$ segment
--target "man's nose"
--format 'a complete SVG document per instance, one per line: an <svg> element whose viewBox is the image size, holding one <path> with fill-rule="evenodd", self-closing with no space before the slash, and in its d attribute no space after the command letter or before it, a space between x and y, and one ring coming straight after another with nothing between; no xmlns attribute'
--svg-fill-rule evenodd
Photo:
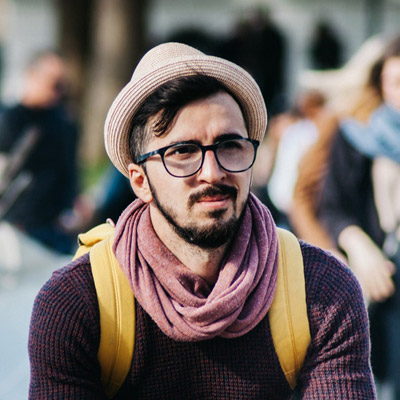
<svg viewBox="0 0 400 400"><path fill-rule="evenodd" d="M226 176L226 172L218 163L215 155L212 150L206 150L204 157L204 161L202 167L199 172L198 178L209 183L214 183L223 180Z"/></svg>

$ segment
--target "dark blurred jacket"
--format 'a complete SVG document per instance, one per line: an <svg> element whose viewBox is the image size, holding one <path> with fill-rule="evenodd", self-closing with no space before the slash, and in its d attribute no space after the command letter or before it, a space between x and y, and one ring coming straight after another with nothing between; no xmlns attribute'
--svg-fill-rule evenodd
<svg viewBox="0 0 400 400"><path fill-rule="evenodd" d="M5 220L27 231L49 227L57 225L57 220L62 212L72 207L77 190L76 150L77 142L77 126L61 107L46 109L32 109L19 104L8 109L0 115L0 152L9 154L18 141L29 128L37 128L39 135L38 140L26 157L20 169L29 172L32 178L31 182L12 204L4 216Z"/></svg>
<svg viewBox="0 0 400 400"><path fill-rule="evenodd" d="M378 246L382 247L386 235L380 227L378 213L374 199L373 181L371 177L373 160L362 154L351 145L339 131L335 141L332 150L330 167L323 190L319 214L326 228L337 242L340 232L350 225L356 225L362 228ZM381 303L374 303L369 306L369 311L371 330L372 354L372 364L373 370L378 379L397 379L400 375L400 366L398 362L400 355L399 338L400 318L399 310L400 304L400 293L398 288L400 283L400 259L393 260L396 264L397 272L393 278L397 289L394 296Z"/></svg>

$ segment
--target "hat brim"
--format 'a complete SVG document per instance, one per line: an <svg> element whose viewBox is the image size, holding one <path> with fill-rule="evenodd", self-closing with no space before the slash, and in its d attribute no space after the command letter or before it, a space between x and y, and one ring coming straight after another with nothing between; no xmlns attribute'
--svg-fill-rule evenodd
<svg viewBox="0 0 400 400"><path fill-rule="evenodd" d="M265 133L267 124L267 113L264 100L260 90L253 78L245 70L233 63L217 57L204 55L192 55L188 56L172 58L169 62L165 63L145 74L135 81L133 79L122 89L113 102L106 119L104 131L105 147L109 158L120 172L129 177L128 166L132 161L129 150L129 137L133 117L147 97L162 85L178 77L195 75L200 74L212 77L218 80L232 92L240 103L247 121L250 138L261 141Z"/></svg>

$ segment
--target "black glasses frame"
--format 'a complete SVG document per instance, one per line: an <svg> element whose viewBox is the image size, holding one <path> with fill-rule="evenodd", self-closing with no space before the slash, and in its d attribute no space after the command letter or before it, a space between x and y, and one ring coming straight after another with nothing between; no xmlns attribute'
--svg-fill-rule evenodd
<svg viewBox="0 0 400 400"><path fill-rule="evenodd" d="M250 169L253 165L256 157L257 151L259 145L259 141L253 139L241 137L232 137L228 138L225 138L211 145L202 145L195 141L184 141L172 144L153 151L147 153L138 157L137 160L137 164L141 164L147 161L147 159L157 154L161 157L164 167L168 173L172 176L180 178L184 178L189 177L194 175L201 169L204 162L205 154L209 150L213 151L216 160L219 166L224 170L231 173L240 173ZM193 172L193 173L182 176L173 174L169 171L164 159L164 155L167 150L173 147L180 145L185 145L188 144L193 144L197 146L201 149L202 153L202 159L200 164L196 171ZM224 167L220 162L217 155L217 149L219 145L225 142L233 140L241 140L250 142L254 148L254 156L250 166L246 168L241 170L235 171L230 170Z"/></svg>

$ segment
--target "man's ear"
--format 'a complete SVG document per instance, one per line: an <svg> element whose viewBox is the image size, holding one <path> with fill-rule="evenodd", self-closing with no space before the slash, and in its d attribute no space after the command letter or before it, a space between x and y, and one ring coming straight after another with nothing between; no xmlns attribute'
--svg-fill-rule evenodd
<svg viewBox="0 0 400 400"><path fill-rule="evenodd" d="M153 199L147 177L144 171L142 166L131 162L128 166L130 184L137 197L146 203L150 203Z"/></svg>

